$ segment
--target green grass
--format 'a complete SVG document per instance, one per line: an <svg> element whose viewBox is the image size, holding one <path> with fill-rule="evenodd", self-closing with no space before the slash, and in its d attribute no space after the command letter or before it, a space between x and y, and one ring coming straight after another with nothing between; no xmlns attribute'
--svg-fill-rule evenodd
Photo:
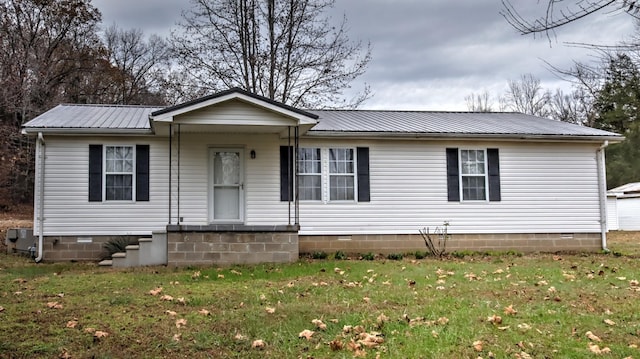
<svg viewBox="0 0 640 359"><path fill-rule="evenodd" d="M571 358L592 357L585 332L589 331L601 338L600 348L608 347L615 358L640 357L640 333L639 288L633 281L640 280L640 261L631 257L600 254L552 255L472 255L461 258L412 260L306 260L292 264L180 269L160 267L117 270L79 263L35 264L25 258L0 255L0 358L56 358L66 353L73 358L173 357L178 358L351 358L357 354L372 358L442 358L513 357L524 352L535 358ZM346 325L359 326L367 333L378 333L384 342L358 353L349 349L349 342L358 343L358 334L342 332ZM305 328L316 332L309 340L297 337ZM326 324L326 330L318 330L312 322L316 318ZM252 348L252 342L259 339L267 343L263 349ZM342 343L342 349L331 350L331 341ZM490 323L488 317L501 316L501 323ZM108 333L107 337L95 338L95 330ZM477 340L483 342L480 352L472 347ZM508 305L518 311L514 314L504 313ZM152 296L149 291L160 287L163 292ZM173 297L172 301L160 299L164 294ZM47 304L55 302L62 307L52 308ZM179 327L176 322L182 319L187 322ZM66 327L71 320L78 323L72 327Z"/></svg>

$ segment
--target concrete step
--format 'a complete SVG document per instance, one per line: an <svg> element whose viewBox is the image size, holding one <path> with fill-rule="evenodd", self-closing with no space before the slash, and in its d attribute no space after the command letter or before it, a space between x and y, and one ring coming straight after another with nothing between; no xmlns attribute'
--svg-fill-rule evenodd
<svg viewBox="0 0 640 359"><path fill-rule="evenodd" d="M140 266L140 250L139 252L140 246L138 245L129 245L125 247L126 251L126 267L136 267Z"/></svg>
<svg viewBox="0 0 640 359"><path fill-rule="evenodd" d="M127 267L126 263L127 259L127 253L125 252L117 252L119 253L114 253L112 256L112 266L115 267L122 268Z"/></svg>
<svg viewBox="0 0 640 359"><path fill-rule="evenodd" d="M103 260L98 263L99 266L112 266L112 260Z"/></svg>

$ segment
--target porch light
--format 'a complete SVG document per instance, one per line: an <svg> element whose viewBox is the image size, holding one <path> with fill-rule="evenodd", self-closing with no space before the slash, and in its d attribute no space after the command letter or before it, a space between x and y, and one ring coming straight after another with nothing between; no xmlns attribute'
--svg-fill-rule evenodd
<svg viewBox="0 0 640 359"><path fill-rule="evenodd" d="M250 153L250 155L251 159L255 159L256 158L256 154L255 150L251 150Z"/></svg>

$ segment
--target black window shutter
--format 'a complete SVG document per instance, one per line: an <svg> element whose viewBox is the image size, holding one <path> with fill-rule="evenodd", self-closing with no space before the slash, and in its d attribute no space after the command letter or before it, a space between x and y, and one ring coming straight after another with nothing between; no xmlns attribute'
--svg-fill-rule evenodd
<svg viewBox="0 0 640 359"><path fill-rule="evenodd" d="M370 202L370 193L369 158L369 148L365 147L357 147L357 169L358 191L358 202Z"/></svg>
<svg viewBox="0 0 640 359"><path fill-rule="evenodd" d="M458 148L447 148L446 151L447 177L447 183L448 201L460 201L460 192L459 188L460 184L459 176L458 153Z"/></svg>
<svg viewBox="0 0 640 359"><path fill-rule="evenodd" d="M293 165L295 160L292 146L280 146L280 201L288 201L293 200L293 176L294 172L293 169Z"/></svg>
<svg viewBox="0 0 640 359"><path fill-rule="evenodd" d="M88 193L88 200L91 202L102 201L102 156L103 154L102 145L89 145L89 170Z"/></svg>
<svg viewBox="0 0 640 359"><path fill-rule="evenodd" d="M149 201L149 145L136 145L136 201Z"/></svg>
<svg viewBox="0 0 640 359"><path fill-rule="evenodd" d="M501 201L500 171L499 160L499 150L496 148L488 148L487 151L488 162L489 188L489 201Z"/></svg>

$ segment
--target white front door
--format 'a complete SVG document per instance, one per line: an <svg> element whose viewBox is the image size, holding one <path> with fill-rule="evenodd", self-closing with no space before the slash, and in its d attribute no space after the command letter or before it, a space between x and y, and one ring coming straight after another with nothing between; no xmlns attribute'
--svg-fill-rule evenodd
<svg viewBox="0 0 640 359"><path fill-rule="evenodd" d="M233 223L242 223L244 220L244 170L243 166L244 152L242 149L234 148L211 148L210 153L210 201L209 210L210 222Z"/></svg>

